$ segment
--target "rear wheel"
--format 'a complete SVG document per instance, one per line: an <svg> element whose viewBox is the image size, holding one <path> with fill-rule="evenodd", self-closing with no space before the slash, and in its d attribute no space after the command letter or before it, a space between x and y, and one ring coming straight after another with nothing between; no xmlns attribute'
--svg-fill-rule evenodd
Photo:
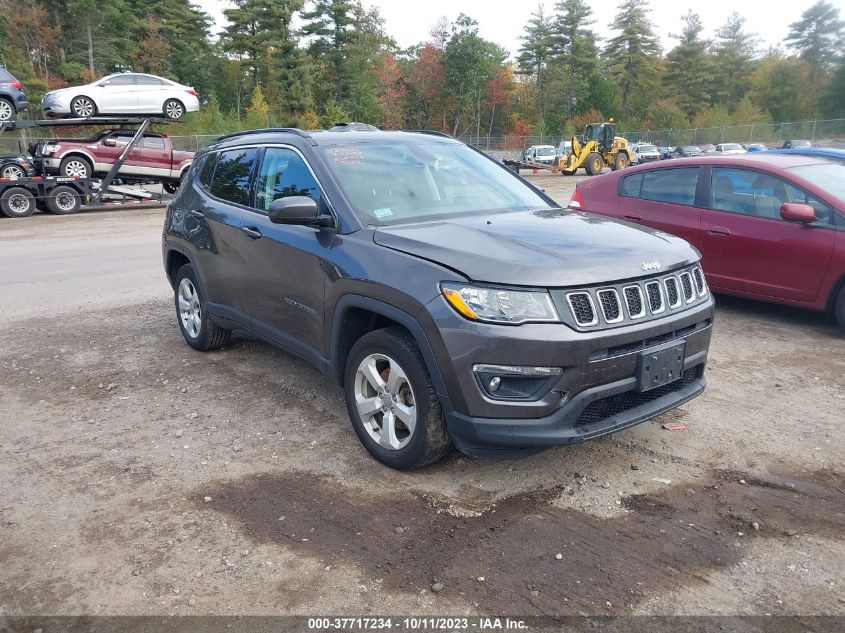
<svg viewBox="0 0 845 633"><path fill-rule="evenodd" d="M4 98L0 98L0 122L3 122L15 120L16 116L16 111L11 101Z"/></svg>
<svg viewBox="0 0 845 633"><path fill-rule="evenodd" d="M67 215L76 213L80 209L81 203L81 199L77 191L70 187L66 186L59 186L52 189L48 192L46 204L48 211L54 214L61 215Z"/></svg>
<svg viewBox="0 0 845 633"><path fill-rule="evenodd" d="M613 164L613 170L619 170L623 169L628 166L629 162L627 154L621 152L616 154Z"/></svg>
<svg viewBox="0 0 845 633"><path fill-rule="evenodd" d="M209 351L217 349L225 345L229 338L231 331L218 326L209 316L205 297L203 295L194 270L191 264L185 264L179 268L174 279L175 291L175 303L178 324L187 343L193 348L200 351Z"/></svg>
<svg viewBox="0 0 845 633"><path fill-rule="evenodd" d="M84 96L78 96L71 101L70 108L72 114L78 118L87 118L93 116L98 112L95 104L91 98Z"/></svg>
<svg viewBox="0 0 845 633"><path fill-rule="evenodd" d="M174 120L178 120L184 115L185 111L184 105L179 101L175 99L169 99L164 103L163 110L164 115L167 119Z"/></svg>
<svg viewBox="0 0 845 633"><path fill-rule="evenodd" d="M604 161L601 155L596 152L591 152L587 157L585 164L585 168L588 175L597 175L601 173L604 165Z"/></svg>
<svg viewBox="0 0 845 633"><path fill-rule="evenodd" d="M403 328L393 327L370 332L359 339L352 348L347 358L344 377L344 388L347 407L355 432L368 451L378 460L390 467L401 470L407 470L431 464L441 459L451 446L439 400L422 356L414 341Z"/></svg>
<svg viewBox="0 0 845 633"><path fill-rule="evenodd" d="M842 329L845 329L845 284L839 291L834 306L834 310L837 321L839 325Z"/></svg>
<svg viewBox="0 0 845 633"><path fill-rule="evenodd" d="M12 187L4 191L0 197L0 209L6 217L17 218L31 216L34 212L36 208L35 199L32 193L26 189L19 187Z"/></svg>

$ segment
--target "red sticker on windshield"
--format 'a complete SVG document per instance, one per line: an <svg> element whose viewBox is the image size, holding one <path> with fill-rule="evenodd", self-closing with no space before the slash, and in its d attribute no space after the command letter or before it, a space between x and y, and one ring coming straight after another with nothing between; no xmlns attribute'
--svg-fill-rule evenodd
<svg viewBox="0 0 845 633"><path fill-rule="evenodd" d="M356 165L361 163L364 159L363 152L354 148L330 148L329 154L335 162L345 165Z"/></svg>

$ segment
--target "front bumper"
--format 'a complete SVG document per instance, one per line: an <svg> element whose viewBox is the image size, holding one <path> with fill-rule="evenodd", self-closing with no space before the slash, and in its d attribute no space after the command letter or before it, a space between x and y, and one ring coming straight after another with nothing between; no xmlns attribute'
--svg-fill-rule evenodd
<svg viewBox="0 0 845 633"><path fill-rule="evenodd" d="M511 326L472 323L456 315L439 296L424 309L432 318L444 344L433 346L447 393L441 397L449 431L456 445L464 452L477 455L500 454L516 448L528 453L549 446L577 443L643 422L699 395L705 388L704 370L712 332L713 298L686 310L652 321L600 331L578 332L563 324L530 324ZM496 401L483 392L473 371L473 366L480 363L563 368L560 379L537 400ZM682 380L651 391L639 392L637 386L637 371L641 352L674 341L686 341Z"/></svg>

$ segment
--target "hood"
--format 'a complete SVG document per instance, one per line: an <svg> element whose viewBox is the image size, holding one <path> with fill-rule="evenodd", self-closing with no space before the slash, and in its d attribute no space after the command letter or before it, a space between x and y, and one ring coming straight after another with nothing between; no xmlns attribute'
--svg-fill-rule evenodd
<svg viewBox="0 0 845 633"><path fill-rule="evenodd" d="M644 272L644 263L659 262L661 271L698 261L698 253L685 241L661 232L596 215L559 209L492 214L410 225L376 228L373 239L377 244L438 263L459 272L471 280L496 284L544 287L560 287L598 284L655 274Z"/></svg>

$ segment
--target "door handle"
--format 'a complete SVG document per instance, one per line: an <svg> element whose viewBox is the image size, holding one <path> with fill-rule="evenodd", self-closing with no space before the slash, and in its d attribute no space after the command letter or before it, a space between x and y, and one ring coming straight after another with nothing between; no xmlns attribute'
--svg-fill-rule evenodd
<svg viewBox="0 0 845 633"><path fill-rule="evenodd" d="M629 214L624 216L625 219L633 221L638 222L642 220L642 216L639 214Z"/></svg>
<svg viewBox="0 0 845 633"><path fill-rule="evenodd" d="M721 237L730 236L731 232L728 228L716 226L714 226L707 229L710 234L714 236Z"/></svg>
<svg viewBox="0 0 845 633"><path fill-rule="evenodd" d="M195 218L200 219L201 219L205 217L203 212L198 210L190 210L189 214Z"/></svg>
<svg viewBox="0 0 845 633"><path fill-rule="evenodd" d="M261 232L257 228L245 226L240 228L240 230L253 240L262 238Z"/></svg>

